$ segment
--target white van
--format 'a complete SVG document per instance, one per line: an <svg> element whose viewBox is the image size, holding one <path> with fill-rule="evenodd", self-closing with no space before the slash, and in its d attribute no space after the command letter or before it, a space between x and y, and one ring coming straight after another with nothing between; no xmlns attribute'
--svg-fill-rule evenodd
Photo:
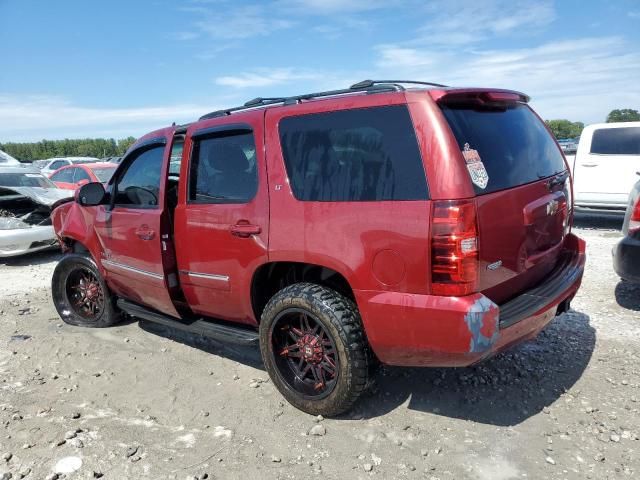
<svg viewBox="0 0 640 480"><path fill-rule="evenodd" d="M640 122L621 122L588 125L582 132L573 164L575 205L579 209L590 209L613 213L619 211L622 215L627 207L629 195L638 177L635 172L640 172Z"/></svg>

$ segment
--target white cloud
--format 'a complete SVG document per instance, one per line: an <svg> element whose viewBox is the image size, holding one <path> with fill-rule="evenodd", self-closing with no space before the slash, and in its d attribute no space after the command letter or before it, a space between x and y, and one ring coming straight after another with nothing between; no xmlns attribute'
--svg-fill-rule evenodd
<svg viewBox="0 0 640 480"><path fill-rule="evenodd" d="M295 24L290 20L273 15L264 5L249 5L238 7L225 5L220 8L202 9L198 16L203 17L194 23L195 30L214 38L224 40L235 40L268 35L276 31L290 28Z"/></svg>
<svg viewBox="0 0 640 480"><path fill-rule="evenodd" d="M419 42L427 42L433 44L450 45L454 44L461 45L478 43L490 37L525 32L528 36L536 29L546 26L555 20L556 16L552 0L438 0L429 3L425 8L425 15L427 19L424 26L419 33Z"/></svg>
<svg viewBox="0 0 640 480"><path fill-rule="evenodd" d="M231 76L222 76L215 79L216 84L236 88L244 88L265 87L284 84L296 81L315 80L322 77L318 73L307 71L300 71L290 68L269 69L264 68L254 70Z"/></svg>
<svg viewBox="0 0 640 480"><path fill-rule="evenodd" d="M131 135L138 136L147 132L170 125L174 121L178 123L191 121L210 110L215 110L214 106L203 107L199 105L174 105L132 108L99 108L80 106L74 104L61 97L49 96L13 96L0 94L0 142L17 141L32 141L44 139L94 137L122 137Z"/></svg>
<svg viewBox="0 0 640 480"><path fill-rule="evenodd" d="M441 48L426 45L422 48L393 45L383 45L378 48L379 56L377 65L381 76L392 75L445 83L450 85L496 87L520 90L532 96L534 105L545 118L566 118L588 122L603 121L610 109L628 107L637 108L640 104L640 92L637 88L637 79L640 73L640 53L618 37L594 37L544 43L530 48L496 50Z"/></svg>
<svg viewBox="0 0 640 480"><path fill-rule="evenodd" d="M640 19L640 10L636 10L638 11L631 11L627 13L628 17L635 19Z"/></svg>
<svg viewBox="0 0 640 480"><path fill-rule="evenodd" d="M300 13L329 15L349 13L356 13L377 10L383 8L390 8L403 2L396 0L296 0L278 0L274 3L274 7L289 11Z"/></svg>

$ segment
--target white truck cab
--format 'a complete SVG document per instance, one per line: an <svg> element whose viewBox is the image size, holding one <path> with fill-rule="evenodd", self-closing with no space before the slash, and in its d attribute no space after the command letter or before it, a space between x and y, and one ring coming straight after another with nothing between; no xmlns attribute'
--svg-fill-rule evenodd
<svg viewBox="0 0 640 480"><path fill-rule="evenodd" d="M585 209L624 214L630 193L637 179L636 172L640 172L640 122L621 122L588 125L582 132L573 164L575 205L579 209Z"/></svg>

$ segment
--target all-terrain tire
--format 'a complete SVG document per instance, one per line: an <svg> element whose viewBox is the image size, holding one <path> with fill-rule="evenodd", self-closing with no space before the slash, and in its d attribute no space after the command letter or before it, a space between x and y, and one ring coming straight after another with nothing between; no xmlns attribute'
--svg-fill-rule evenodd
<svg viewBox="0 0 640 480"><path fill-rule="evenodd" d="M71 253L64 256L57 265L54 271L52 279L52 295L55 308L64 322L75 326L102 328L111 326L121 321L121 313L115 305L116 298L111 294L94 261L90 256L83 254ZM89 300L86 290L92 295L93 300Z"/></svg>
<svg viewBox="0 0 640 480"><path fill-rule="evenodd" d="M343 413L351 408L368 386L369 364L371 357L359 313L356 304L334 290L316 284L308 283L296 283L281 290L272 297L262 313L260 327L260 346L262 358L267 371L275 386L290 403L299 409L310 414L331 417ZM337 361L336 369L337 375L333 377L331 390L326 395L317 397L306 395L297 390L291 380L286 378L289 373L284 371L281 363L276 362L279 352L274 351L274 328L285 315L292 315L300 312L313 318L314 322L322 327L335 347Z"/></svg>

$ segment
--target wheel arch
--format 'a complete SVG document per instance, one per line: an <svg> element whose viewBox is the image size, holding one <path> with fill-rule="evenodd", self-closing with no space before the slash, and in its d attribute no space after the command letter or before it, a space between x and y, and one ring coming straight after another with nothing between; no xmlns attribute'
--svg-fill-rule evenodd
<svg viewBox="0 0 640 480"><path fill-rule="evenodd" d="M346 276L337 270L323 265L311 263L286 261L276 261L263 264L255 270L251 282L251 305L257 322L260 323L261 314L269 301L277 292L290 285L301 282L315 283L332 289L353 301L356 301L353 289Z"/></svg>

